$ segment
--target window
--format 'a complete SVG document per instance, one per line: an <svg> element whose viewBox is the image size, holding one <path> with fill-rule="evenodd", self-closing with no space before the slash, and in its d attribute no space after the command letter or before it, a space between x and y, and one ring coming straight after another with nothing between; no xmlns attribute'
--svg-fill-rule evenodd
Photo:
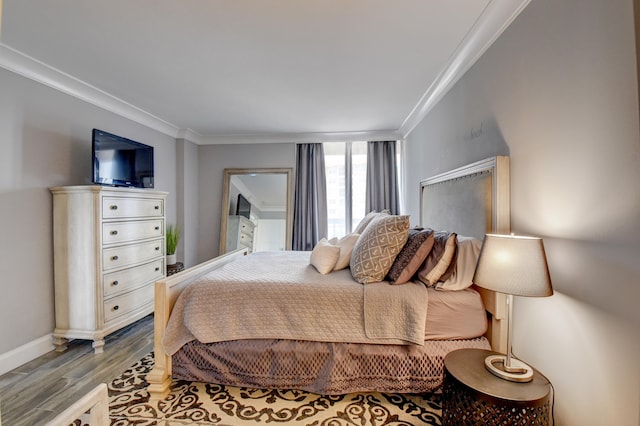
<svg viewBox="0 0 640 426"><path fill-rule="evenodd" d="M358 224L365 215L367 156L367 141L359 142L346 142L324 143L327 193L328 238L341 237L351 232L354 226Z"/></svg>

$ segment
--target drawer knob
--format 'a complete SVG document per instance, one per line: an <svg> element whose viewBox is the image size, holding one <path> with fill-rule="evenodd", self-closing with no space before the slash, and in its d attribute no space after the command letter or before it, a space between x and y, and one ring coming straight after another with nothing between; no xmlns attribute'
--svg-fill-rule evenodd
<svg viewBox="0 0 640 426"><path fill-rule="evenodd" d="M114 230L110 231L110 234L113 235L117 235L118 233L118 231L117 230Z"/></svg>
<svg viewBox="0 0 640 426"><path fill-rule="evenodd" d="M112 261L116 261L118 260L118 256L116 255L112 256L111 259Z"/></svg>
<svg viewBox="0 0 640 426"><path fill-rule="evenodd" d="M155 250L158 251L160 250L160 247L156 247Z"/></svg>
<svg viewBox="0 0 640 426"><path fill-rule="evenodd" d="M118 208L118 206L116 205L111 205L110 208L112 210L117 210Z"/></svg>
<svg viewBox="0 0 640 426"><path fill-rule="evenodd" d="M158 226L157 226L153 229L158 230L161 228Z"/></svg>
<svg viewBox="0 0 640 426"><path fill-rule="evenodd" d="M116 304L112 309L114 310L112 311L117 311L119 308L118 304L117 306Z"/></svg>
<svg viewBox="0 0 640 426"><path fill-rule="evenodd" d="M156 209L154 210L159 210L160 208L161 207L157 205L153 207Z"/></svg>
<svg viewBox="0 0 640 426"><path fill-rule="evenodd" d="M157 272L161 269L158 267L156 267L155 270Z"/></svg>
<svg viewBox="0 0 640 426"><path fill-rule="evenodd" d="M112 286L118 286L119 284L120 283L116 280L112 282Z"/></svg>

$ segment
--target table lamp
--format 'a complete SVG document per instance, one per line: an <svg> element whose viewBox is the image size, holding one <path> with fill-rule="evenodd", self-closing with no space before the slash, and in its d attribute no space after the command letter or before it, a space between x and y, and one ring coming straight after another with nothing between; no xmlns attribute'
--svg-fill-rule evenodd
<svg viewBox="0 0 640 426"><path fill-rule="evenodd" d="M507 298L507 355L490 355L485 360L485 366L491 373L503 379L515 382L530 382L533 378L533 369L528 365L512 356L512 330L511 321L513 309L513 296L540 297L551 296L553 292L543 244L541 238L510 235L486 234L474 274L473 282L480 287L505 294Z"/></svg>

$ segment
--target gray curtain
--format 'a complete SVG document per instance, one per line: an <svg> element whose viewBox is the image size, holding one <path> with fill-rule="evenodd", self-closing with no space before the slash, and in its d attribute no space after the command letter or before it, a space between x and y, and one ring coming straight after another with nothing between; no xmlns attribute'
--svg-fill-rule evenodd
<svg viewBox="0 0 640 426"><path fill-rule="evenodd" d="M327 212L327 204L325 166L323 146L320 142L316 144L297 144L296 149L296 177L294 207L294 217L292 249L302 251L310 251L320 239L327 236L328 227Z"/></svg>
<svg viewBox="0 0 640 426"><path fill-rule="evenodd" d="M367 170L366 193L366 212L375 211L380 211L386 209L390 210L391 214L399 214L400 206L399 197L398 174L396 156L396 141L373 141L367 143Z"/></svg>

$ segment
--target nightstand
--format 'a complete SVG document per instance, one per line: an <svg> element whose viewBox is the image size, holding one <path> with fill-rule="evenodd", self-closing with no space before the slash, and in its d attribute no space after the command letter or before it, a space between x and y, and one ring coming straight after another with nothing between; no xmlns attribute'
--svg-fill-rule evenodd
<svg viewBox="0 0 640 426"><path fill-rule="evenodd" d="M442 410L443 426L478 425L550 425L551 386L547 379L534 369L534 380L527 383L516 383L498 378L486 369L484 359L495 352L478 349L462 349L451 352L445 357L444 364L445 368L444 375Z"/></svg>
<svg viewBox="0 0 640 426"><path fill-rule="evenodd" d="M166 272L167 277L172 275L183 270L184 270L184 266L182 262L178 262L172 265L167 265L167 274Z"/></svg>

